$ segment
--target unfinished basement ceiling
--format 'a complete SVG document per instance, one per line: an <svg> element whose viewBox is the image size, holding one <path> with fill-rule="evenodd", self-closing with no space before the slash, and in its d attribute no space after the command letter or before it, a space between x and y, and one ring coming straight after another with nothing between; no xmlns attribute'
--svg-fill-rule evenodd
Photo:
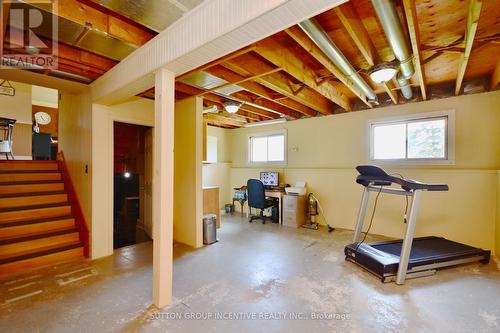
<svg viewBox="0 0 500 333"><path fill-rule="evenodd" d="M202 0L143 0L139 1L135 0L90 0L124 16L136 22L157 32L161 32L189 11L204 1Z"/></svg>
<svg viewBox="0 0 500 333"><path fill-rule="evenodd" d="M213 107L204 117L210 125L236 129L248 123L280 118L297 119L351 111L496 89L500 75L500 7L497 0L404 0L392 1L370 0L354 0L316 16L313 23L293 26L177 78L176 99L203 96L205 106ZM201 0L65 0L59 2L58 12L59 32L59 69L30 68L33 71L70 80L89 83L103 75L125 57L203 1ZM402 39L408 50L414 74L404 79L406 96L402 97L401 82L395 78L383 84L376 83L369 78L368 71L374 65L390 62L399 66L401 59L396 58L400 50L394 51L393 39L388 38L382 21L375 9L374 3L393 4L396 20L390 20L390 25L399 22ZM343 65L325 53L325 46L318 44L317 38L323 34L328 38L345 61ZM227 102L237 102L242 104L237 114L226 113L223 104ZM154 98L154 87L139 95L148 98ZM50 8L45 8L45 15L52 15ZM6 47L5 52L19 51ZM43 7L43 4L33 3L29 5ZM307 31L307 26L318 31ZM50 40L50 34L44 34Z"/></svg>
<svg viewBox="0 0 500 333"><path fill-rule="evenodd" d="M133 21L87 0L66 0L58 2L57 13L53 13L54 9L51 4L40 2L19 1L15 6L27 9L32 8L40 9L44 20L51 20L53 16L57 15L58 29L57 41L58 45L58 70L50 70L31 66L29 70L78 82L89 83L101 76L134 51L155 36L156 32ZM7 22L4 46L4 53L19 53L23 50L18 47L10 49L9 31L16 29L9 25L9 17L7 16L4 21ZM48 42L53 40L52 31L45 31L41 28L31 28L39 36ZM26 50L25 53L32 53L34 50Z"/></svg>
<svg viewBox="0 0 500 333"><path fill-rule="evenodd" d="M355 0L316 16L313 21L299 24L187 73L177 77L176 96L178 100L195 96L203 97L205 106L211 109L203 115L208 124L226 128L237 128L249 123L285 117L290 120L352 111L469 93L474 93L497 89L500 73L500 7L496 0L409 0L395 1L373 0ZM382 63L396 64L399 73L390 81L383 83L373 82L368 74L371 67ZM337 50L352 68L343 71L344 64L327 55L332 47L317 41L322 34L327 36ZM402 51L406 46L411 73L406 79L401 76ZM234 115L224 110L223 104L230 101L241 103L240 110ZM140 94L144 97L154 98L154 88ZM395 38L392 29L399 24L401 38ZM368 99L370 91L376 95L376 101ZM236 90L223 91L228 86ZM392 19L387 21L392 8ZM383 9L378 14L375 7ZM405 94L401 93L405 83Z"/></svg>

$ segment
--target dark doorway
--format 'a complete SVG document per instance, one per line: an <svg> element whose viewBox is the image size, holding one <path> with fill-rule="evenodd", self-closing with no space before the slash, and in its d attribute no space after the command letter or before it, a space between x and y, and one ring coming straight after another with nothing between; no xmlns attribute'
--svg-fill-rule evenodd
<svg viewBox="0 0 500 333"><path fill-rule="evenodd" d="M151 134L152 128L144 126L115 122L114 127L114 249L150 240L151 234L151 206L150 202L151 180Z"/></svg>

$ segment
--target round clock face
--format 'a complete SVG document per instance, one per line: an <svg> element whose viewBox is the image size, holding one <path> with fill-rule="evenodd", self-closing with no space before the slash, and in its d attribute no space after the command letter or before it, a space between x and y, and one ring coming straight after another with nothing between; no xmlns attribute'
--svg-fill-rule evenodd
<svg viewBox="0 0 500 333"><path fill-rule="evenodd" d="M38 124L43 125L48 125L51 121L51 117L48 113L44 112L39 112L35 113L35 119Z"/></svg>

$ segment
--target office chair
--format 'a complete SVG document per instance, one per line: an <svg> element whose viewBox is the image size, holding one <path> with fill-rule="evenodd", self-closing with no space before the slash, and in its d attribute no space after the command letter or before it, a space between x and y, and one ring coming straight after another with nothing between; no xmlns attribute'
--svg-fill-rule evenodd
<svg viewBox="0 0 500 333"><path fill-rule="evenodd" d="M254 208L260 209L260 213L259 216L250 216L249 222L253 222L253 220L257 219L261 219L264 225L265 221L264 210L271 207L275 206L276 204L275 200L266 199L265 193L265 189L263 184L260 180L254 179L250 179L247 181L248 201L249 209Z"/></svg>

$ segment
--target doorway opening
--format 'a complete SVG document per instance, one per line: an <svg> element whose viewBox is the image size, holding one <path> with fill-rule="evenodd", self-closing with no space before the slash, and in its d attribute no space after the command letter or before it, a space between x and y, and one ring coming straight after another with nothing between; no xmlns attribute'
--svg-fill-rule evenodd
<svg viewBox="0 0 500 333"><path fill-rule="evenodd" d="M33 160L56 160L58 149L59 115L59 91L54 89L32 85L31 87L32 121L32 142L31 147Z"/></svg>
<svg viewBox="0 0 500 333"><path fill-rule="evenodd" d="M118 122L114 122L114 219L114 229L113 245L115 249L151 240L152 236L152 128L144 126Z"/></svg>

